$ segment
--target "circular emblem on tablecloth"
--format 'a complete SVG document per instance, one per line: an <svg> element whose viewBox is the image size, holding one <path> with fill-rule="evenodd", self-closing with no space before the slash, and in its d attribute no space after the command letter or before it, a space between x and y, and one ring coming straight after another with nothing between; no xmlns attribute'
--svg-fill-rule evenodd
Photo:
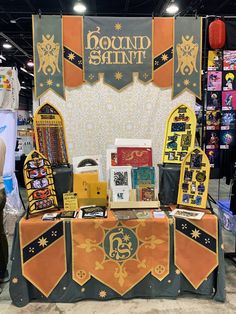
<svg viewBox="0 0 236 314"><path fill-rule="evenodd" d="M109 231L106 235L104 241L104 249L106 254L108 258L118 261L121 261L126 260L132 257L136 252L138 246L138 242L135 233L130 229L123 227L118 227Z"/></svg>

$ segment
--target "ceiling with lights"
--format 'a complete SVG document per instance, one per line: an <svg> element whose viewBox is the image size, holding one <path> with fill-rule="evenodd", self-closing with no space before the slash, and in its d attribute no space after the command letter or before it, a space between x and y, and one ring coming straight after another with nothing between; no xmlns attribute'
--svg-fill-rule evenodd
<svg viewBox="0 0 236 314"><path fill-rule="evenodd" d="M31 14L54 14L73 15L80 14L102 16L172 16L175 14L183 16L196 15L218 15L222 16L227 15L236 15L236 1L222 0L221 1L215 0L155 0L116 0L112 1L104 0L39 0L0 0L0 66L16 66L19 70L19 74L21 85L27 87L23 89L23 93L30 93L33 84L32 33Z"/></svg>

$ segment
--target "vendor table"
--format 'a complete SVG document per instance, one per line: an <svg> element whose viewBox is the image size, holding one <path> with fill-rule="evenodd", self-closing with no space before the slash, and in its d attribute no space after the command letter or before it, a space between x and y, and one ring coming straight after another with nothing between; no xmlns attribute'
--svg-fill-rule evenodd
<svg viewBox="0 0 236 314"><path fill-rule="evenodd" d="M136 219L118 221L110 210L107 219L82 219L47 221L42 221L40 216L27 219L23 218L16 224L12 255L12 269L10 283L10 293L13 303L18 307L24 306L31 301L52 302L73 302L86 299L106 300L118 298L128 299L137 297L150 298L175 298L184 293L191 293L211 298L217 301L225 301L224 263L222 239L217 217L213 215L206 214L201 221L181 219L173 219L167 215L163 218Z"/></svg>

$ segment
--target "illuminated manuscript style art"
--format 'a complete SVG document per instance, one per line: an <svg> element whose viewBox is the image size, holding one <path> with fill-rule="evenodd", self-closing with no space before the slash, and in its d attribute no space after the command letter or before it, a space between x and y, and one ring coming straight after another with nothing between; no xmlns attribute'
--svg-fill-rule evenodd
<svg viewBox="0 0 236 314"><path fill-rule="evenodd" d="M162 161L164 163L173 163L177 164L181 162L189 151L194 147L196 126L196 118L195 114L191 108L186 105L182 104L174 109L169 116L166 126L164 146Z"/></svg>
<svg viewBox="0 0 236 314"><path fill-rule="evenodd" d="M100 73L104 73L104 82L109 85L119 90L125 87L133 81L133 73L137 71L139 80L146 82L152 81L152 19L140 17L138 18L114 17L84 17L84 71L85 79L88 83L92 84L98 81Z"/></svg>
<svg viewBox="0 0 236 314"><path fill-rule="evenodd" d="M28 197L29 207L29 214L35 214L42 211L54 209L57 209L57 201L55 189L54 185L53 174L50 162L38 151L34 150L27 157L24 163L24 179Z"/></svg>
<svg viewBox="0 0 236 314"><path fill-rule="evenodd" d="M179 17L175 20L174 31L174 56L173 89L173 98L184 91L186 89L193 93L196 97L201 98L201 67L202 35L202 18L188 17Z"/></svg>
<svg viewBox="0 0 236 314"><path fill-rule="evenodd" d="M64 124L62 116L54 106L48 103L45 103L36 110L34 117L34 126L36 145L36 149L42 153L50 162L52 166L67 165L68 163L68 157L65 137Z"/></svg>
<svg viewBox="0 0 236 314"><path fill-rule="evenodd" d="M60 16L50 15L40 15L42 16L33 15L32 19L33 27L33 38L34 58L35 68L34 66L35 84L35 92L36 98L41 97L47 90L51 89L60 96L64 98L63 65L63 61L62 24L62 20Z"/></svg>
<svg viewBox="0 0 236 314"><path fill-rule="evenodd" d="M178 200L178 204L193 207L206 209L210 171L210 165L209 160L206 154L199 148L195 148L190 151L184 159L181 165L181 170L179 183Z"/></svg>

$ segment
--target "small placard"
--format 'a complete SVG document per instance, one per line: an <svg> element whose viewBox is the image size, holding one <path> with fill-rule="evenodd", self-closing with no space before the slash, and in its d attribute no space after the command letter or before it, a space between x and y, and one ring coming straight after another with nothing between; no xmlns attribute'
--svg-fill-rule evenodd
<svg viewBox="0 0 236 314"><path fill-rule="evenodd" d="M79 209L78 208L78 206L77 193L69 192L67 193L63 193L63 197L64 209L65 210L71 211Z"/></svg>

